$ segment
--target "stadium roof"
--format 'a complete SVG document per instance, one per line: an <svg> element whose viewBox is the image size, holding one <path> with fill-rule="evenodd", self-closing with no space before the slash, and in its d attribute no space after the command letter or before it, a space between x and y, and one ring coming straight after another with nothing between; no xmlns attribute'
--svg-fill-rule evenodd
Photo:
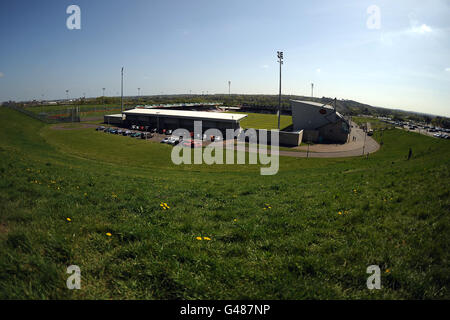
<svg viewBox="0 0 450 320"><path fill-rule="evenodd" d="M170 117L185 118L204 119L213 120L234 121L238 121L248 116L246 114L226 113L215 112L197 111L174 110L158 109L133 109L122 112L127 115L140 115L161 116Z"/></svg>
<svg viewBox="0 0 450 320"><path fill-rule="evenodd" d="M293 100L290 101L300 102L298 103L308 104L314 106L321 107L329 109L334 109L332 106L327 103L321 103L309 101Z"/></svg>

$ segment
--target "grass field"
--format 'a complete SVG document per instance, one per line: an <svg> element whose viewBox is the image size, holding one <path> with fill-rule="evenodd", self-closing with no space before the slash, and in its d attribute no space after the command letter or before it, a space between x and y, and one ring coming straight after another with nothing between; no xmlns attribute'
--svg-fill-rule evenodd
<svg viewBox="0 0 450 320"><path fill-rule="evenodd" d="M106 105L51 105L35 106L24 108L27 110L36 113L36 114L47 113L51 116L56 114L61 116L63 115L67 116L69 112L68 110L73 108L78 107L80 111L80 119L82 120L92 118L101 118L105 115L116 113L120 113L121 109L121 105L113 105L110 104Z"/></svg>
<svg viewBox="0 0 450 320"><path fill-rule="evenodd" d="M278 122L276 114L249 113L247 112L231 112L236 113L247 114L247 117L241 121L241 126L244 128L267 129L274 129L278 128ZM292 124L292 116L282 115L280 117L280 128L282 129Z"/></svg>
<svg viewBox="0 0 450 320"><path fill-rule="evenodd" d="M27 107L24 109L31 111L35 113L48 112L53 112L63 110L65 110L77 107L79 108L80 112L93 109L99 110L106 109L117 109L117 107L120 111L120 105L113 105L109 104L105 105L85 104L87 105L40 105Z"/></svg>
<svg viewBox="0 0 450 320"><path fill-rule="evenodd" d="M312 159L280 157L280 171L275 176L260 176L259 165L173 165L170 159L171 146L97 132L91 129L57 130L9 109L0 109L0 299L335 299L448 299L450 278L449 250L450 230L449 172L450 152L449 142L395 129L383 131L383 148L368 158ZM368 290L366 267L376 264L382 268L381 290ZM66 268L70 265L79 265L82 274L81 290L68 290ZM413 159L406 161L409 146L413 151ZM163 210L162 201L171 208Z"/></svg>
<svg viewBox="0 0 450 320"><path fill-rule="evenodd" d="M359 125L363 125L369 122L371 124L371 128L375 130L381 129L392 128L393 126L394 125L383 122L380 120L376 118L368 117L358 117L354 116L353 118L352 116L352 121Z"/></svg>

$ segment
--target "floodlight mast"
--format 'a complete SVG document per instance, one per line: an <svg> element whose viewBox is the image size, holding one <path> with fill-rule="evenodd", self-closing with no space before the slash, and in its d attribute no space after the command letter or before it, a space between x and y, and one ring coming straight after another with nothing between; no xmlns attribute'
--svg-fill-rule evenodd
<svg viewBox="0 0 450 320"><path fill-rule="evenodd" d="M123 68L122 66L121 73L121 111L123 114Z"/></svg>
<svg viewBox="0 0 450 320"><path fill-rule="evenodd" d="M277 56L279 60L278 61L280 65L279 66L280 70L279 83L279 103L277 115L278 121L278 130L280 130L280 123L281 105L281 66L283 63L283 52L281 51L277 51Z"/></svg>

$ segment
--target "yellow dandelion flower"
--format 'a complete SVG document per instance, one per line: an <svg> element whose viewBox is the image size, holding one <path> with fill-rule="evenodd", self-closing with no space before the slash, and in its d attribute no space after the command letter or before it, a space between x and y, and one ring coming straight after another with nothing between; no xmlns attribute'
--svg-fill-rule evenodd
<svg viewBox="0 0 450 320"><path fill-rule="evenodd" d="M340 211L337 213L340 215L342 215L342 212Z"/></svg>
<svg viewBox="0 0 450 320"><path fill-rule="evenodd" d="M237 222L237 219L232 220L235 222Z"/></svg>
<svg viewBox="0 0 450 320"><path fill-rule="evenodd" d="M203 237L204 240L210 241L212 239L208 237Z"/></svg>
<svg viewBox="0 0 450 320"><path fill-rule="evenodd" d="M69 222L71 222L71 218L68 217L65 219Z"/></svg>
<svg viewBox="0 0 450 320"><path fill-rule="evenodd" d="M84 193L84 196L87 196L87 193Z"/></svg>
<svg viewBox="0 0 450 320"><path fill-rule="evenodd" d="M109 231L108 233L107 231L106 236L111 237L112 235Z"/></svg>
<svg viewBox="0 0 450 320"><path fill-rule="evenodd" d="M196 236L196 240L202 240L202 237L198 236L197 238Z"/></svg>
<svg viewBox="0 0 450 320"><path fill-rule="evenodd" d="M385 273L386 271L386 273L390 273L390 269L386 269Z"/></svg>

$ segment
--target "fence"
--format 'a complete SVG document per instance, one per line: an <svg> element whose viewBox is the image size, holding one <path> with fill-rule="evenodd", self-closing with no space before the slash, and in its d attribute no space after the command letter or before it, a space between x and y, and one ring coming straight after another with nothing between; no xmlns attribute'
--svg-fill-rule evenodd
<svg viewBox="0 0 450 320"><path fill-rule="evenodd" d="M42 113L36 113L14 105L8 105L8 107L38 120L42 121L46 123L59 123L76 122L80 122L80 116L79 107L68 108L64 110L60 110L46 113L40 112Z"/></svg>

